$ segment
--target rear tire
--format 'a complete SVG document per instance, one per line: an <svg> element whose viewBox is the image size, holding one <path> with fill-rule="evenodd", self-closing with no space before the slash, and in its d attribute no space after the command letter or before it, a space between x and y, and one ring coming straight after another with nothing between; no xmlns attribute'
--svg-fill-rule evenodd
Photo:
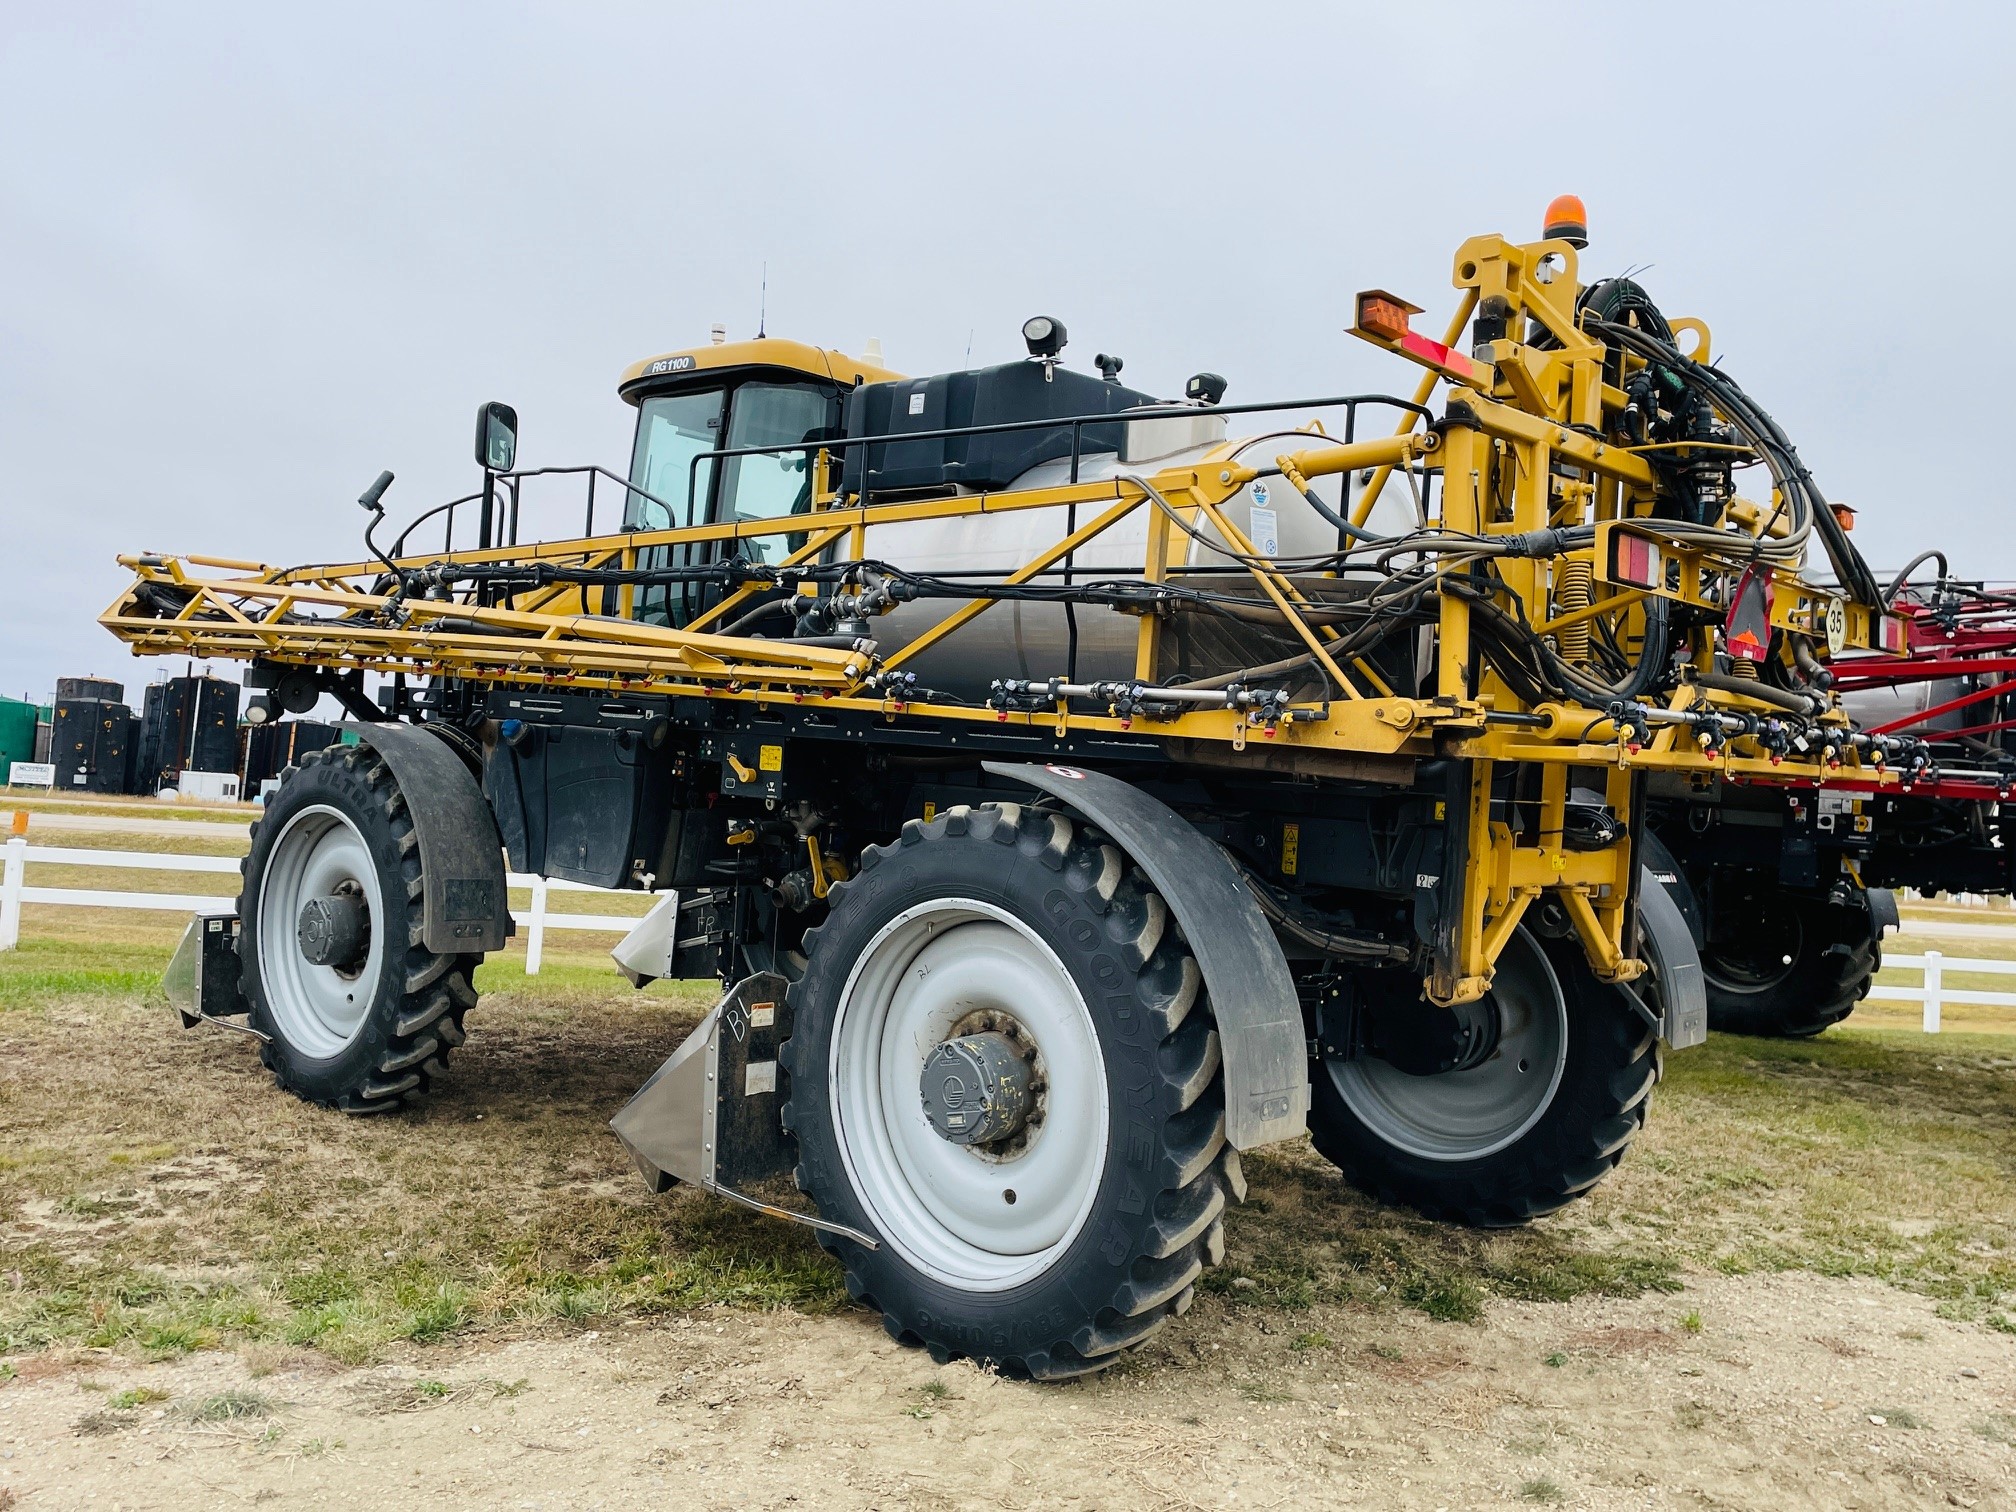
<svg viewBox="0 0 2016 1512"><path fill-rule="evenodd" d="M1490 1059L1473 1069L1433 1076L1409 1076L1381 1062L1319 1060L1312 1073L1311 1141L1350 1183L1383 1202L1411 1206L1431 1218L1489 1227L1518 1225L1557 1209L1594 1187L1616 1165L1644 1122L1661 1065L1659 1039L1614 989L1596 980L1575 940L1546 940L1521 928L1500 957L1493 992L1506 994L1506 1037ZM1525 1077L1548 1079L1526 1087Z"/></svg>
<svg viewBox="0 0 2016 1512"><path fill-rule="evenodd" d="M252 1028L270 1037L261 1057L280 1085L309 1101L357 1114L389 1111L423 1094L446 1069L450 1052L464 1041L463 1017L477 1000L471 979L481 954L439 954L425 947L422 871L415 827L392 771L376 753L362 745L333 747L311 754L289 774L252 830L252 848L241 868L241 981ZM360 901L367 923L358 958L336 967L311 961L298 940L298 919L304 904L336 890Z"/></svg>
<svg viewBox="0 0 2016 1512"><path fill-rule="evenodd" d="M1730 890L1717 890L1715 905L1725 916L1708 920L1708 939L1701 952L1711 1030L1774 1038L1811 1038L1846 1019L1869 992L1882 961L1880 935L1869 910L1839 906L1819 898L1773 888L1730 898Z"/></svg>
<svg viewBox="0 0 2016 1512"><path fill-rule="evenodd" d="M1053 1380L1100 1369L1189 1307L1198 1275L1223 1257L1222 1213L1228 1197L1244 1196L1236 1155L1225 1143L1218 1040L1200 977L1161 900L1122 856L1063 815L1006 804L950 810L928 824L907 823L897 844L867 849L857 878L831 890L829 918L806 936L807 969L791 989L792 1033L779 1058L790 1079L784 1121L799 1143L798 1183L825 1217L876 1237L878 1248L822 1234L845 1268L850 1294L883 1314L888 1333L943 1360L972 1355L1014 1374ZM916 1090L926 1055L948 1037L997 1031L1028 1045L1037 1071L1028 1126L995 1146L962 1146L933 1131Z"/></svg>

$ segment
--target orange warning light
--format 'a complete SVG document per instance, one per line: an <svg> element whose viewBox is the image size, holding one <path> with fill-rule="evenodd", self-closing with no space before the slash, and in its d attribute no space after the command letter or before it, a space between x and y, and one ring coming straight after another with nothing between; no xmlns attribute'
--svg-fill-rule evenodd
<svg viewBox="0 0 2016 1512"><path fill-rule="evenodd" d="M1585 207L1578 195L1564 194L1553 199L1547 207L1543 224L1543 239L1562 240L1579 249L1587 246L1588 221Z"/></svg>

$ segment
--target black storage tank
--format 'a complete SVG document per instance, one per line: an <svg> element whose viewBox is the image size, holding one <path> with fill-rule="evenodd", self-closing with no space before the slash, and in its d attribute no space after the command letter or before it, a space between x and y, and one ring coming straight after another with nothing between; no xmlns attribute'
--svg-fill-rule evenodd
<svg viewBox="0 0 2016 1512"><path fill-rule="evenodd" d="M92 699L110 703L123 703L124 691L123 685L115 681L92 677L58 678L56 685L56 700L61 701Z"/></svg>
<svg viewBox="0 0 2016 1512"><path fill-rule="evenodd" d="M127 791L130 735L133 723L131 712L123 703L89 697L59 698L54 709L51 743L56 790L117 794Z"/></svg>
<svg viewBox="0 0 2016 1512"><path fill-rule="evenodd" d="M288 720L241 726L239 730L239 760L240 794L247 799L255 798L262 783L276 777L311 753L335 743L340 735L335 726L312 720Z"/></svg>
<svg viewBox="0 0 2016 1512"><path fill-rule="evenodd" d="M149 686L143 709L140 759L136 767L136 788L150 794L176 787L183 770L228 773L237 771L237 714L241 689L237 683L206 676L185 676Z"/></svg>

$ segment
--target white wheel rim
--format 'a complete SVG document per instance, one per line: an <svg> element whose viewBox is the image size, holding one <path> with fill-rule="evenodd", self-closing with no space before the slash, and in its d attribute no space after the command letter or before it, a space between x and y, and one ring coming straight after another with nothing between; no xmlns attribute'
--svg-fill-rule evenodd
<svg viewBox="0 0 2016 1512"><path fill-rule="evenodd" d="M268 854L258 899L256 935L260 979L274 1026L289 1045L313 1059L331 1059L354 1041L363 1027L377 983L385 946L384 912L376 867L361 834L349 817L330 806L317 805L305 808L291 818ZM302 907L311 899L331 894L348 883L361 894L372 926L366 959L354 977L308 960L301 951L297 931Z"/></svg>
<svg viewBox="0 0 2016 1512"><path fill-rule="evenodd" d="M828 1069L831 1106L845 1171L883 1239L910 1264L939 1280L977 1291L1001 1291L1042 1273L1066 1250L1090 1216L1109 1138L1108 1097L1099 1037L1084 999L1056 954L1016 916L982 901L946 897L909 909L885 925L854 963L835 1014ZM960 1021L979 1011L1010 1015L1040 1054L1047 1081L1041 1124L1032 1126L1026 1146L1010 1158L993 1158L940 1137L925 1115L919 1088L923 1061Z"/></svg>
<svg viewBox="0 0 2016 1512"><path fill-rule="evenodd" d="M1413 1076L1369 1055L1326 1064L1331 1080L1350 1111L1387 1144L1419 1158L1441 1161L1476 1160L1509 1147L1534 1127L1554 1100L1565 1068L1568 1033L1565 997L1553 967L1535 940L1522 928L1501 955L1491 994L1503 1014L1499 1044L1487 1061L1465 1070L1430 1076Z"/></svg>

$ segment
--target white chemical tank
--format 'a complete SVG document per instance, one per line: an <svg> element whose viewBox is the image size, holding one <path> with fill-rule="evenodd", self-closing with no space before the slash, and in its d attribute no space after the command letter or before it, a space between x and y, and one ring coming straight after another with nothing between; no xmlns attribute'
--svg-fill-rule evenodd
<svg viewBox="0 0 2016 1512"><path fill-rule="evenodd" d="M1140 616L1101 606L999 602L902 667L930 689L983 701L994 679L1126 680L1135 677ZM872 526L866 532L864 556L923 574L984 573L997 582L1100 514L1106 505L1090 503ZM1330 438L1305 430L1271 431L1226 442L1224 416L1174 416L1129 423L1126 450L1080 457L1078 479L1093 481L1196 465L1271 467L1278 455L1320 447ZM1293 630L1248 624L1200 610L1164 620L1158 677L1199 679L1277 660L1303 649ZM1337 552L1340 533L1281 477L1251 483L1222 507L1223 514L1265 555L1287 561ZM1219 549L1227 544L1213 525L1199 519L1194 538L1175 530L1172 566L1210 570L1172 575L1172 582L1249 599L1262 610L1273 607L1249 572ZM1071 556L1072 583L1141 577L1155 504L1149 500ZM888 658L967 602L960 599L929 599L902 605L871 623L879 653ZM1382 535L1402 534L1415 525L1415 502L1405 479L1396 473L1381 492L1367 527ZM1310 600L1358 595L1380 575L1367 571L1332 577L1294 571L1287 571ZM1347 519L1369 474L1318 478L1311 490ZM1017 477L1006 494L1067 485L1072 479L1067 458L1040 464ZM1035 581L1062 585L1054 572Z"/></svg>

